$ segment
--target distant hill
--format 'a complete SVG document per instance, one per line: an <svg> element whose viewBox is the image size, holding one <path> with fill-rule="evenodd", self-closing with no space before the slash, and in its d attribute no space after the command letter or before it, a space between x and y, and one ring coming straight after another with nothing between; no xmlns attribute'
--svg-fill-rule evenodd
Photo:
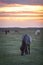
<svg viewBox="0 0 43 65"><path fill-rule="evenodd" d="M0 32L4 32L6 30L12 31L19 30L24 30L29 29L34 30L32 29L36 30L39 29L43 30L43 28L23 28L16 27L12 28L0 28Z"/></svg>

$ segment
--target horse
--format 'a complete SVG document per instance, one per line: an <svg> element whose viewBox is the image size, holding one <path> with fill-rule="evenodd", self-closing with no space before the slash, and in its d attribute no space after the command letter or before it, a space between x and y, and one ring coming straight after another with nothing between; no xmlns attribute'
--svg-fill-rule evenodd
<svg viewBox="0 0 43 65"><path fill-rule="evenodd" d="M29 53L30 55L30 43L32 42L32 38L26 34L25 34L22 39L22 44L20 48L21 52L21 55L24 55L24 53L27 54Z"/></svg>

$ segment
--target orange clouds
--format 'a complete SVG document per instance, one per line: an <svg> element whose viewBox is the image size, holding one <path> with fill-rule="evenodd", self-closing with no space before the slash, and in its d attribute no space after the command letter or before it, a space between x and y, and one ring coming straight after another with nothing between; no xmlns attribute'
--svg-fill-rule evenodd
<svg viewBox="0 0 43 65"><path fill-rule="evenodd" d="M32 20L30 21L35 20L36 20L40 22L40 21L43 22L42 17L0 17L0 21L16 21L14 22L19 21L23 21L21 22L26 21Z"/></svg>
<svg viewBox="0 0 43 65"><path fill-rule="evenodd" d="M2 17L4 16L8 16L12 17L10 16L15 17L26 17L31 16L29 17L33 16L37 17L35 16L41 16L42 18L43 14L43 5L27 5L15 4L9 4L5 6L0 8L0 16L2 16Z"/></svg>
<svg viewBox="0 0 43 65"><path fill-rule="evenodd" d="M5 22L5 23L2 23L2 25L5 24L7 22L7 24L6 24L8 26L9 25L13 26L13 24L17 23L16 24L19 24L20 23L20 25L17 26L20 26L20 25L26 26L30 24L30 25L33 25L33 24L31 24L33 22L35 27L35 23L43 23L43 5L22 5L22 4L7 4L7 5L5 4L4 6L0 7L0 22ZM22 23L25 22L25 24ZM29 21L28 23L27 21ZM18 22L20 22L18 23ZM31 22L30 22L31 21ZM34 22L33 21L34 21ZM42 24L41 24L42 25Z"/></svg>
<svg viewBox="0 0 43 65"><path fill-rule="evenodd" d="M6 7L1 7L0 10L0 12L17 12L26 11L29 12L27 11L39 12L43 12L43 6L37 5L38 6L34 5L25 5L15 4L12 4L8 5L4 6Z"/></svg>

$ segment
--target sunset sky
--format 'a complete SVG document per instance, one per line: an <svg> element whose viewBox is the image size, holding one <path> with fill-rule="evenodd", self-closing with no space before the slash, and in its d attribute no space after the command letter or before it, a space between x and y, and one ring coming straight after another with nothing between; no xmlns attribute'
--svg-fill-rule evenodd
<svg viewBox="0 0 43 65"><path fill-rule="evenodd" d="M24 27L22 28L27 27L43 27L43 0L0 0L0 27Z"/></svg>

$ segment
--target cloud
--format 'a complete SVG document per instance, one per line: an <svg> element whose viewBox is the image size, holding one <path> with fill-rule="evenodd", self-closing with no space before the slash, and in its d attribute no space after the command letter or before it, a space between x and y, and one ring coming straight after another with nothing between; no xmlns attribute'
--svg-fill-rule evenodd
<svg viewBox="0 0 43 65"><path fill-rule="evenodd" d="M9 4L13 3L22 4L43 4L43 0L0 0L0 2L8 3Z"/></svg>

